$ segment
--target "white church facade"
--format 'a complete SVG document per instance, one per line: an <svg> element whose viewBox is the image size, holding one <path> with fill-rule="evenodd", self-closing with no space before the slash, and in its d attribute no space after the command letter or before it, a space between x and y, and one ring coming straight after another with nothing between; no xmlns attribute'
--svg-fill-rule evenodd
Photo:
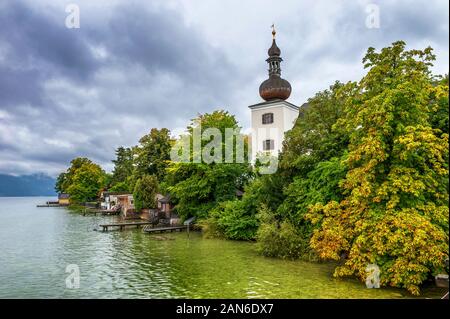
<svg viewBox="0 0 450 319"><path fill-rule="evenodd" d="M292 103L282 100L273 100L249 106L251 110L252 140L252 160L256 159L258 153L263 153L277 156L282 149L282 145L284 137L284 133L292 128L299 114L299 108Z"/></svg>
<svg viewBox="0 0 450 319"><path fill-rule="evenodd" d="M257 158L258 154L269 154L275 156L281 151L285 132L292 129L299 114L299 107L287 101L291 93L292 89L290 83L281 77L281 69L280 65L282 61L281 52L276 43L275 38L276 33L274 29L272 32L273 38L272 46L268 51L269 58L265 61L269 64L269 78L262 83L259 89L260 96L265 100L263 102L249 106L251 113L251 120L252 134L251 138L252 162Z"/></svg>

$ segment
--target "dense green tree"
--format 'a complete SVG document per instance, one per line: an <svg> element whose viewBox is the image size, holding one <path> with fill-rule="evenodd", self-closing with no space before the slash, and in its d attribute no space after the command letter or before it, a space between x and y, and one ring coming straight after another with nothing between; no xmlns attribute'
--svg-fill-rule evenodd
<svg viewBox="0 0 450 319"><path fill-rule="evenodd" d="M344 155L348 142L348 134L334 125L342 115L345 101L351 98L355 85L354 83L344 84L337 82L328 89L318 93L314 97L309 99L307 105L300 110L299 116L292 130L286 133L282 151L280 155L279 168L275 174L259 177L253 183L260 186L253 188L255 205L264 217L261 221L257 236L259 244L259 251L268 256L276 256L293 258L314 259L317 258L309 246L309 242L312 235L313 227L311 223L305 219L308 207L317 203L339 198L340 192L338 185L345 174L345 169L341 159ZM278 233L287 235L278 240L271 240L273 233ZM292 248L298 246L298 251Z"/></svg>
<svg viewBox="0 0 450 319"><path fill-rule="evenodd" d="M346 149L348 142L348 134L340 129L334 126L339 118L342 116L344 103L351 98L355 89L355 83L350 82L344 85L338 81L328 89L318 93L314 97L309 99L307 105L301 110L298 118L293 128L286 133L283 145L283 150L280 156L280 168L285 171L290 176L306 176L319 162L328 160L334 157L340 157Z"/></svg>
<svg viewBox="0 0 450 319"><path fill-rule="evenodd" d="M148 209L152 209L157 207L156 196L159 190L159 187L157 177L154 175L145 175L140 178L136 182L133 194L135 208L138 211L145 208Z"/></svg>
<svg viewBox="0 0 450 319"><path fill-rule="evenodd" d="M93 163L90 159L83 157L79 157L72 160L69 167L66 172L62 173L58 179L58 187L63 193L67 193L68 191L69 185L70 187L73 183L73 179L75 175L76 171L84 165L94 164Z"/></svg>
<svg viewBox="0 0 450 319"><path fill-rule="evenodd" d="M133 174L137 177L135 181L142 176L147 175L155 175L160 181L164 180L168 163L170 159L170 152L172 143L169 130L165 128L160 129L152 128L149 134L143 136L139 141L139 145L134 148L136 169Z"/></svg>
<svg viewBox="0 0 450 319"><path fill-rule="evenodd" d="M99 193L105 185L105 173L98 164L90 163L84 163L75 171L73 176L71 179L71 184L67 187L67 192L70 196L70 201L78 203L82 203L95 200L99 198Z"/></svg>
<svg viewBox="0 0 450 319"><path fill-rule="evenodd" d="M120 182L116 183L112 186L107 189L111 192L131 192L131 188L130 184L126 181L124 182Z"/></svg>
<svg viewBox="0 0 450 319"><path fill-rule="evenodd" d="M301 217L307 213L308 206L314 204L318 201L336 199L339 191L338 186L344 170L341 158L346 152L349 138L349 134L340 127L335 125L343 114L343 109L346 101L351 100L355 89L355 83L350 82L345 85L337 82L327 90L317 93L314 97L309 99L306 108L302 110L292 130L287 132L280 158L280 173L283 177L284 187L284 199L279 208L269 207L273 211L278 210L278 215L289 219L298 226L306 221Z"/></svg>
<svg viewBox="0 0 450 319"><path fill-rule="evenodd" d="M55 189L60 193L69 193L72 202L79 203L96 200L101 190L107 185L108 176L99 165L95 164L89 158L76 158L71 161L71 166L64 172L59 175L57 179Z"/></svg>
<svg viewBox="0 0 450 319"><path fill-rule="evenodd" d="M363 60L369 72L357 85L357 91L353 98L346 103L343 116L338 125L351 135L347 164L349 170L342 184L345 197L342 201L331 201L324 205L319 203L312 208L309 217L319 227L314 233L311 244L321 258L338 259L345 255L344 263L336 269L335 276L355 275L364 280L367 276L366 265L376 263L380 268L381 284L407 288L413 294L419 294L419 285L431 274L443 269L444 261L448 256L448 135L430 125L430 112L437 107L436 91L433 86L429 68L435 58L431 49L405 51L405 43L399 41L377 52L371 47ZM439 92L448 99L448 92Z"/></svg>
<svg viewBox="0 0 450 319"><path fill-rule="evenodd" d="M133 152L131 148L127 148L121 147L117 148L115 152L117 158L112 161L114 164L114 168L112 173L111 184L111 188L120 183L120 188L124 188L122 184L126 184L128 178L132 175L133 171L133 165L134 159Z"/></svg>
<svg viewBox="0 0 450 319"><path fill-rule="evenodd" d="M310 223L304 219L310 207L318 203L326 203L333 200L340 201L343 197L342 191L340 187L340 183L345 177L347 170L345 164L347 157L346 154L340 158L333 158L328 161L324 161L317 164L315 169L308 173L307 177L295 176L293 182L286 187L284 191L286 197L282 204L278 207L278 215L283 217L294 225L299 228L305 228L305 231L311 235L312 228Z"/></svg>
<svg viewBox="0 0 450 319"><path fill-rule="evenodd" d="M67 173L63 172L59 174L56 180L55 187L56 192L59 193L63 193L65 192L65 188L64 190L63 185L65 184L66 174Z"/></svg>
<svg viewBox="0 0 450 319"><path fill-rule="evenodd" d="M195 129L199 129L200 135L210 128L217 128L220 132L219 146L209 154L218 156L217 162L205 163L203 157L201 162L193 162L194 158L199 155L194 152L194 147L191 147L187 158L189 162L171 162L167 170L167 175L165 180L167 187L167 191L171 194L173 199L176 204L176 209L182 217L197 216L202 218L206 218L211 210L216 207L218 203L236 198L236 189L242 189L248 178L250 173L249 166L245 156L244 163L225 163L225 128L235 129L240 136L240 130L235 119L235 117L223 111L216 111L210 114L204 114L193 120L188 129L187 139L193 146L194 142ZM204 151L208 144L212 141L215 137L209 136L198 142L202 145L200 152ZM235 148L233 148L233 159L236 157Z"/></svg>
<svg viewBox="0 0 450 319"><path fill-rule="evenodd" d="M448 74L444 76L438 76L433 82L433 87L431 90L430 113L430 123L432 128L441 130L444 133L449 133L449 101L448 97L449 85L449 81Z"/></svg>
<svg viewBox="0 0 450 319"><path fill-rule="evenodd" d="M210 211L209 217L203 224L203 230L206 237L223 237L227 239L238 240L254 240L255 238L258 227L258 221L254 212L246 210L253 205L245 200L237 200L237 199L219 203L215 208Z"/></svg>
<svg viewBox="0 0 450 319"><path fill-rule="evenodd" d="M280 166L283 170L287 170L291 176L306 176L319 162L328 160L334 157L340 157L345 150L348 144L348 134L340 129L334 126L337 121L343 114L343 108L345 101L352 98L356 83L351 82L344 84L337 82L328 89L318 93L313 97L309 99L305 107L301 110L298 118L292 130L286 133L285 139L283 143L283 150L280 157Z"/></svg>

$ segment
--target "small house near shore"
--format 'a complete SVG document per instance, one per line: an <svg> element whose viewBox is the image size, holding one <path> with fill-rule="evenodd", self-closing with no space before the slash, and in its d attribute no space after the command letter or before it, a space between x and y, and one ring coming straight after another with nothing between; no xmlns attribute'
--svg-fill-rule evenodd
<svg viewBox="0 0 450 319"><path fill-rule="evenodd" d="M158 198L158 208L164 216L164 217L168 224L172 226L180 225L181 221L180 217L176 214L173 212L174 207L173 203L172 203L170 195L165 195L167 196L162 196Z"/></svg>
<svg viewBox="0 0 450 319"><path fill-rule="evenodd" d="M62 206L68 206L70 203L70 195L65 193L62 193L58 194L58 204Z"/></svg>
<svg viewBox="0 0 450 319"><path fill-rule="evenodd" d="M126 192L102 192L101 197L102 200L101 205L102 209L109 210L115 210L120 209L125 218L128 213L134 209L134 202L133 195Z"/></svg>
<svg viewBox="0 0 450 319"><path fill-rule="evenodd" d="M161 222L165 224L175 225L179 225L181 221L179 216L173 212L174 206L169 195L156 194L157 207L150 209L144 209L140 212L136 212L135 209L133 195L126 192L108 192L106 191L101 193L101 208L105 210L119 210L124 218L158 219Z"/></svg>
<svg viewBox="0 0 450 319"><path fill-rule="evenodd" d="M164 213L166 218L171 218L172 211L174 206L171 201L170 199L170 195L166 195L168 196L160 196L157 201L158 201L158 209L162 212Z"/></svg>

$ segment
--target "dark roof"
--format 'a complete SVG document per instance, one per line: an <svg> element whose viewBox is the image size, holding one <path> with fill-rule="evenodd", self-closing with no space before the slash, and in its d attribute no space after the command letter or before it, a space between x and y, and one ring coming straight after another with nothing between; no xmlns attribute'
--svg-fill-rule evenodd
<svg viewBox="0 0 450 319"><path fill-rule="evenodd" d="M70 195L65 193L62 193L58 195L58 199L69 199L70 197Z"/></svg>
<svg viewBox="0 0 450 319"><path fill-rule="evenodd" d="M167 195L157 201L161 202L159 203L170 203L171 201L171 196L169 195Z"/></svg>
<svg viewBox="0 0 450 319"><path fill-rule="evenodd" d="M299 117L300 117L304 116L305 112L309 109L309 105L310 106L308 102L307 102L303 104L302 104L299 111Z"/></svg>

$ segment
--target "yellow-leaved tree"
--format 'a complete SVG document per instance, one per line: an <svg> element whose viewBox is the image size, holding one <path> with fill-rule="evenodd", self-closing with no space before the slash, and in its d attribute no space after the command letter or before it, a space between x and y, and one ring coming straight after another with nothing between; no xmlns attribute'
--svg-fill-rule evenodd
<svg viewBox="0 0 450 319"><path fill-rule="evenodd" d="M335 269L335 276L355 275L363 280L367 277L366 268L369 264L376 264L380 269L380 284L406 288L413 294L420 294L419 285L430 276L442 270L448 255L449 208L448 159L448 121L446 132L432 125L433 113L446 102L448 111L448 81L434 82L429 68L435 58L430 47L423 50L405 50L405 42L398 41L378 52L370 47L363 61L369 73L357 84L357 92L346 100L343 117L336 125L340 128L347 130L350 136L349 154L347 163L349 170L341 185L346 195L341 202L332 201L325 204L314 204L307 217L317 226L311 239L311 245L322 259L342 260L342 264Z"/></svg>

